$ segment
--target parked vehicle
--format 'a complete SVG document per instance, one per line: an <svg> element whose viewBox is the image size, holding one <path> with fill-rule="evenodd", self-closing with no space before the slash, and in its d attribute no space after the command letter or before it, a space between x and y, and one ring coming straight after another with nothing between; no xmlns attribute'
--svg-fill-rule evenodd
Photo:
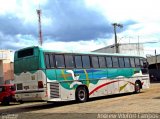
<svg viewBox="0 0 160 119"><path fill-rule="evenodd" d="M2 105L8 105L11 103L9 102L16 101L15 98L15 86L12 84L3 84L5 85L0 85L0 101Z"/></svg>
<svg viewBox="0 0 160 119"><path fill-rule="evenodd" d="M139 93L141 89L149 88L150 84L148 72L146 59L142 57L130 55L110 53L111 54L103 53L96 53L91 52L89 53L85 52L81 53L77 52L66 52L45 50L44 48L36 47L29 47L21 49L15 52L14 59L14 83L16 87L16 92L15 96L17 101L21 103L24 101L38 101L43 100L48 102L55 101L65 101L76 100L79 102L84 102L88 100L88 98L103 96L108 95L124 93L131 92Z"/></svg>

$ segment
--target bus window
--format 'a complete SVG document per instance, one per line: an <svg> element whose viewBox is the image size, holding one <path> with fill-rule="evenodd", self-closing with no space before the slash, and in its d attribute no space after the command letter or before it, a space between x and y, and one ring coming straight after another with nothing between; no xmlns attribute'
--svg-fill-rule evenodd
<svg viewBox="0 0 160 119"><path fill-rule="evenodd" d="M126 67L130 67L130 63L129 58L124 58L125 66Z"/></svg>
<svg viewBox="0 0 160 119"><path fill-rule="evenodd" d="M100 68L105 68L106 66L105 58L101 56L99 56L99 62Z"/></svg>
<svg viewBox="0 0 160 119"><path fill-rule="evenodd" d="M81 56L75 56L75 64L76 68L82 68L82 63Z"/></svg>
<svg viewBox="0 0 160 119"><path fill-rule="evenodd" d="M56 65L57 68L64 68L65 67L64 60L64 56L62 55L55 55Z"/></svg>
<svg viewBox="0 0 160 119"><path fill-rule="evenodd" d="M148 74L148 64L147 60L143 58L144 59L140 59L140 62L142 74Z"/></svg>
<svg viewBox="0 0 160 119"><path fill-rule="evenodd" d="M134 58L130 58L131 67L135 67L135 62Z"/></svg>
<svg viewBox="0 0 160 119"><path fill-rule="evenodd" d="M107 67L111 68L112 66L112 61L111 57L106 57L107 65Z"/></svg>
<svg viewBox="0 0 160 119"><path fill-rule="evenodd" d="M83 68L90 68L90 61L89 56L82 56Z"/></svg>
<svg viewBox="0 0 160 119"><path fill-rule="evenodd" d="M73 56L71 55L65 55L65 62L66 68L74 68L74 63Z"/></svg>
<svg viewBox="0 0 160 119"><path fill-rule="evenodd" d="M124 59L125 58L121 57L117 59L119 59L119 64L120 68L123 68L124 66Z"/></svg>
<svg viewBox="0 0 160 119"><path fill-rule="evenodd" d="M97 56L93 56L91 57L92 61L92 64L93 68L99 68L98 57Z"/></svg>
<svg viewBox="0 0 160 119"><path fill-rule="evenodd" d="M20 51L18 51L18 58L20 58L28 56L32 56L34 53L34 49L32 48L28 49L27 49Z"/></svg>
<svg viewBox="0 0 160 119"><path fill-rule="evenodd" d="M140 65L139 58L135 58L135 63L136 67L140 67Z"/></svg>
<svg viewBox="0 0 160 119"><path fill-rule="evenodd" d="M50 54L46 54L45 56L45 60L46 68L50 68L49 55Z"/></svg>
<svg viewBox="0 0 160 119"><path fill-rule="evenodd" d="M140 62L140 66L143 68L148 68L148 64L147 60L143 58L143 60L141 57Z"/></svg>
<svg viewBox="0 0 160 119"><path fill-rule="evenodd" d="M143 61L144 60L140 59L140 66L143 67Z"/></svg>
<svg viewBox="0 0 160 119"><path fill-rule="evenodd" d="M112 57L113 65L113 67L119 67L118 62L118 58L116 57Z"/></svg>
<svg viewBox="0 0 160 119"><path fill-rule="evenodd" d="M49 55L50 67L53 68L55 67L55 59L53 54L51 54Z"/></svg>

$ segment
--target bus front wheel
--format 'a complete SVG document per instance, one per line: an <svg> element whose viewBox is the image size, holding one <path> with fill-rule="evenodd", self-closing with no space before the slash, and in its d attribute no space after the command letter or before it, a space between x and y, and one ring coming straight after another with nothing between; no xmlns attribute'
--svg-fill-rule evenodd
<svg viewBox="0 0 160 119"><path fill-rule="evenodd" d="M87 89L83 86L81 86L77 88L76 93L76 100L79 102L86 102L88 99L88 94Z"/></svg>

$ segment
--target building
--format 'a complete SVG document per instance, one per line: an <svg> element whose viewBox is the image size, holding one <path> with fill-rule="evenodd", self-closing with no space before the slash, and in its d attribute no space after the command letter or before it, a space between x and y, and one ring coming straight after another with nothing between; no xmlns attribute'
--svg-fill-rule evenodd
<svg viewBox="0 0 160 119"><path fill-rule="evenodd" d="M124 54L129 54L137 56L144 56L144 49L143 44L135 43L129 43L131 44L127 43L125 44L118 44L118 49L119 53ZM93 52L109 53L116 53L116 50L115 45L109 45L111 46L106 46L106 47L95 50Z"/></svg>
<svg viewBox="0 0 160 119"><path fill-rule="evenodd" d="M9 82L14 79L13 66L13 62L11 62L11 58L12 54L11 56L12 52L9 50L0 50L0 84L8 83Z"/></svg>
<svg viewBox="0 0 160 119"><path fill-rule="evenodd" d="M160 81L160 55L155 55L157 56L149 56L148 55L147 60L149 64L149 70L150 78L152 82L156 81Z"/></svg>

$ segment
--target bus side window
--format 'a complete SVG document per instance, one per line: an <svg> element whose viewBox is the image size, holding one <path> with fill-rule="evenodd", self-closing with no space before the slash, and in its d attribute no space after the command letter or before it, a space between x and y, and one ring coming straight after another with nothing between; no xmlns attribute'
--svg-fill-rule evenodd
<svg viewBox="0 0 160 119"><path fill-rule="evenodd" d="M45 54L45 60L46 68L50 68L50 63L49 58L49 54Z"/></svg>
<svg viewBox="0 0 160 119"><path fill-rule="evenodd" d="M65 62L66 68L74 68L74 63L73 56L71 55L65 55Z"/></svg>
<svg viewBox="0 0 160 119"><path fill-rule="evenodd" d="M111 57L106 57L107 67L111 68L113 65L112 66L112 61Z"/></svg>
<svg viewBox="0 0 160 119"><path fill-rule="evenodd" d="M106 57L100 56L98 57L99 61L100 68L105 68L106 67L106 63L105 58Z"/></svg>
<svg viewBox="0 0 160 119"><path fill-rule="evenodd" d="M82 68L82 60L81 56L75 56L75 64L76 68Z"/></svg>
<svg viewBox="0 0 160 119"><path fill-rule="evenodd" d="M127 67L128 69L131 65L130 64L129 58L125 57L124 60L126 69Z"/></svg>
<svg viewBox="0 0 160 119"><path fill-rule="evenodd" d="M130 58L131 67L135 67L135 62L134 58Z"/></svg>
<svg viewBox="0 0 160 119"><path fill-rule="evenodd" d="M83 69L84 68L90 68L90 60L89 56L82 56Z"/></svg>
<svg viewBox="0 0 160 119"><path fill-rule="evenodd" d="M57 68L65 68L64 60L64 56L62 55L55 55L56 65Z"/></svg>
<svg viewBox="0 0 160 119"><path fill-rule="evenodd" d="M124 68L125 64L124 66L124 58L122 57L117 58L119 59L119 64L120 68Z"/></svg>
<svg viewBox="0 0 160 119"><path fill-rule="evenodd" d="M140 59L140 63L141 69L143 66L143 61L144 60Z"/></svg>
<svg viewBox="0 0 160 119"><path fill-rule="evenodd" d="M112 57L113 65L114 68L118 68L119 67L118 58L116 57Z"/></svg>
<svg viewBox="0 0 160 119"><path fill-rule="evenodd" d="M140 61L141 67L146 68L148 68L148 63L146 59L140 59Z"/></svg>
<svg viewBox="0 0 160 119"><path fill-rule="evenodd" d="M51 54L49 55L50 67L53 68L55 67L55 59L53 54Z"/></svg>
<svg viewBox="0 0 160 119"><path fill-rule="evenodd" d="M93 56L91 57L92 63L93 68L99 68L98 56L97 58L97 56Z"/></svg>
<svg viewBox="0 0 160 119"><path fill-rule="evenodd" d="M148 74L148 64L147 60L143 58L144 59L140 59L140 62L142 74Z"/></svg>
<svg viewBox="0 0 160 119"><path fill-rule="evenodd" d="M140 67L140 62L139 58L135 58L135 65L136 67Z"/></svg>

